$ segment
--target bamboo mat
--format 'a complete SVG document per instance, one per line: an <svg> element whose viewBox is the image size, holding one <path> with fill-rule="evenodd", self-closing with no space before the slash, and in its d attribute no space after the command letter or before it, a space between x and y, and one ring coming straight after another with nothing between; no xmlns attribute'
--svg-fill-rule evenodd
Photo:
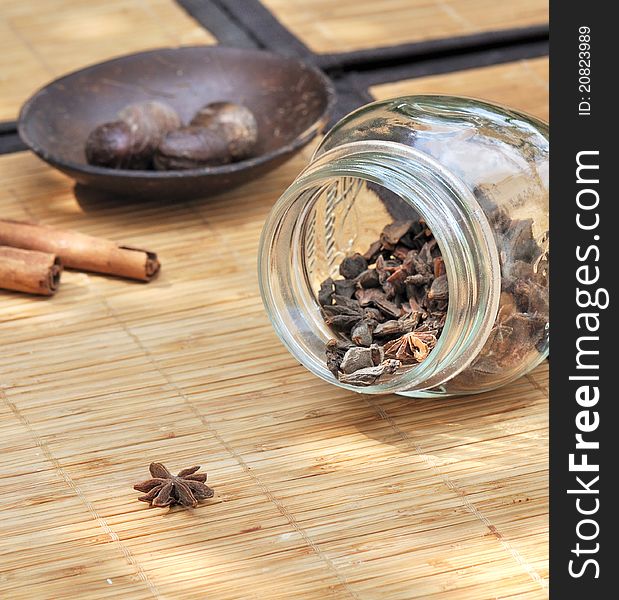
<svg viewBox="0 0 619 600"><path fill-rule="evenodd" d="M547 439L548 365L504 389L478 396L437 400L411 400L395 396L367 397L334 388L309 374L293 360L274 335L259 299L255 261L259 234L270 206L309 158L310 149L262 179L214 199L169 205L113 203L93 198L76 201L70 181L25 152L0 157L0 209L6 218L34 219L155 249L164 263L160 277L148 285L67 271L58 295L48 300L0 292L0 515L0 598L23 599L263 599L444 600L547 597L548 570ZM201 463L217 495L194 511L151 509L136 500L132 484L147 477L147 464L157 459L175 470ZM519 107L534 112L535 93L520 89ZM488 91L495 89L496 77L489 72ZM532 86L532 76L517 85Z"/></svg>
<svg viewBox="0 0 619 600"><path fill-rule="evenodd" d="M417 42L544 24L548 22L548 0L520 0L516 2L497 2L493 0L380 0L340 0L336 2L329 0L261 0L281 22L314 51L319 53L351 51L404 43Z"/></svg>
<svg viewBox="0 0 619 600"><path fill-rule="evenodd" d="M213 36L192 19L172 0L45 0L2 0L0 15L0 121L16 119L20 107L30 94L53 78L78 68L123 54L149 49L154 47L214 43Z"/></svg>
<svg viewBox="0 0 619 600"><path fill-rule="evenodd" d="M407 80L375 86L369 91L377 99L381 99L411 94L426 94L431 93L461 95L481 98L517 108L548 121L548 70L549 66L548 57L543 58L523 60L517 62L474 69L439 75Z"/></svg>

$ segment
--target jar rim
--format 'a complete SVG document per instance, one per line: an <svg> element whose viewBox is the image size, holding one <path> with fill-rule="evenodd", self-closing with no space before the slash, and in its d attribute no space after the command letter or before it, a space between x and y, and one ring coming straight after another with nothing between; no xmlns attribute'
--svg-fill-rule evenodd
<svg viewBox="0 0 619 600"><path fill-rule="evenodd" d="M397 142L364 140L342 144L316 156L276 203L264 227L259 250L259 276L262 298L277 334L291 352L304 366L323 379L349 390L371 394L409 391L433 388L456 375L469 365L481 349L489 336L498 310L500 291L500 270L498 253L490 224L476 199L465 183L430 156L414 148ZM450 299L445 327L435 347L426 360L384 382L361 388L341 382L327 370L325 362L307 354L287 328L272 293L270 268L274 240L281 231L281 219L300 218L291 208L297 203L305 201L309 193L338 177L351 177L373 182L396 194L424 218L440 246L447 271ZM461 311L464 305L463 314L456 314L456 304ZM434 215L430 209L438 211L440 215Z"/></svg>

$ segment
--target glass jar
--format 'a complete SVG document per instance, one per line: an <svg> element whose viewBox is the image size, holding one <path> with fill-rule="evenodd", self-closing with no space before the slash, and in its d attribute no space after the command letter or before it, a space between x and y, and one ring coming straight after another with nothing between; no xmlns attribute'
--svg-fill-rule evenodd
<svg viewBox="0 0 619 600"><path fill-rule="evenodd" d="M369 104L344 117L324 138L307 167L277 201L265 225L259 252L259 275L263 301L277 334L295 357L313 373L335 385L366 393L392 393L420 397L483 392L505 384L532 370L548 355L548 127L543 121L513 110L469 98L424 95L404 97ZM320 284L328 277L336 277L342 259L356 252L363 253L390 221L422 217L437 241L445 264L449 297L445 325L436 345L424 361L412 367L403 367L363 389L340 381L325 364L325 343L336 336L324 320L318 298Z"/></svg>

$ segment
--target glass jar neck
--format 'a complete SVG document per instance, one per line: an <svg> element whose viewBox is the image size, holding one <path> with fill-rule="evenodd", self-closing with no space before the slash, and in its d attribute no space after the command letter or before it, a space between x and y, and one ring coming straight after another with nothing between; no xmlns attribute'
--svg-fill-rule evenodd
<svg viewBox="0 0 619 600"><path fill-rule="evenodd" d="M463 370L480 351L490 332L497 312L500 292L500 273L498 253L488 221L468 187L429 156L403 144L386 141L360 141L341 145L317 156L284 193L275 206L264 229L259 256L260 282L264 301L279 336L302 364L324 379L346 388L367 393L407 392L435 388ZM316 322L317 304L306 278L295 278L289 271L306 270L303 242L304 221L311 217L312 207L323 188L338 178L354 178L377 184L397 195L426 221L439 245L445 264L449 287L449 304L445 326L436 346L425 361L388 381L362 389L342 384L326 368L323 355L314 350L319 347L311 337Z"/></svg>

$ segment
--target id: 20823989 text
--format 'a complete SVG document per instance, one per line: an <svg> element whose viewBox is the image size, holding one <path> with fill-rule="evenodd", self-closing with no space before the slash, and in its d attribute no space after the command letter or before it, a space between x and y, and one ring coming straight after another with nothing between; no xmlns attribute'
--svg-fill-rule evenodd
<svg viewBox="0 0 619 600"><path fill-rule="evenodd" d="M591 80L591 31L590 27L584 25L579 27L578 64L578 91L579 95L578 110L579 116L589 116L591 112L591 104L592 100L591 91L592 87Z"/></svg>

